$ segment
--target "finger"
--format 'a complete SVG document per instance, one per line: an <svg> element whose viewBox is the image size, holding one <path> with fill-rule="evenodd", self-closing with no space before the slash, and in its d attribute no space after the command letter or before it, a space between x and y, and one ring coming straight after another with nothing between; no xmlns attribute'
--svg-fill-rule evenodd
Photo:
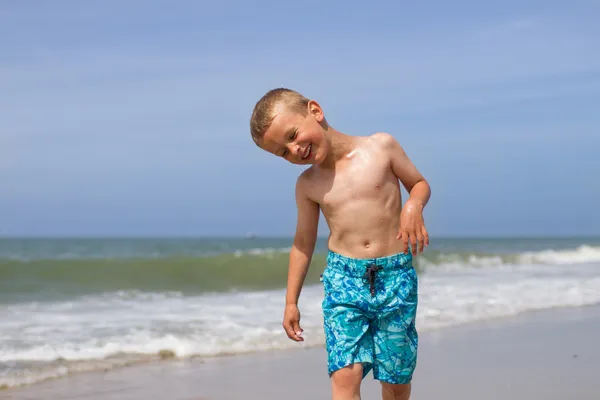
<svg viewBox="0 0 600 400"><path fill-rule="evenodd" d="M403 234L404 230L404 227L403 229L400 225L400 227L397 234L396 238L399 240L402 239Z"/></svg>
<svg viewBox="0 0 600 400"><path fill-rule="evenodd" d="M300 326L298 321L294 321L292 325L293 327L294 334L297 340L299 341L303 341L304 339L302 336L303 330Z"/></svg>
<svg viewBox="0 0 600 400"><path fill-rule="evenodd" d="M416 255L417 253L418 248L417 247L416 234L413 232L411 232L410 236L411 250L413 255Z"/></svg>
<svg viewBox="0 0 600 400"><path fill-rule="evenodd" d="M408 254L408 233L403 231L401 235L401 239L403 244L403 252L404 254Z"/></svg>
<svg viewBox="0 0 600 400"><path fill-rule="evenodd" d="M297 338L292 326L290 322L286 321L283 323L283 327L289 339L296 341L298 341L298 338Z"/></svg>
<svg viewBox="0 0 600 400"><path fill-rule="evenodd" d="M291 326L287 328L286 327L286 332L289 339L296 341L300 341L301 339L301 338L297 336L293 328Z"/></svg>
<svg viewBox="0 0 600 400"><path fill-rule="evenodd" d="M424 249L424 238L422 234L418 234L417 237L418 244L419 248L418 253L422 253Z"/></svg>
<svg viewBox="0 0 600 400"><path fill-rule="evenodd" d="M424 243L425 247L428 247L429 245L429 236L427 231L425 227L426 226L422 226L422 232L424 239Z"/></svg>

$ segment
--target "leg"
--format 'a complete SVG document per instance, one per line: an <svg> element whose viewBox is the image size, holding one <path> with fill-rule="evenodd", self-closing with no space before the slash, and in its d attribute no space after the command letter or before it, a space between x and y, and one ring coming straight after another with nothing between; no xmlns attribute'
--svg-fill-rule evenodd
<svg viewBox="0 0 600 400"><path fill-rule="evenodd" d="M393 400L397 399L408 400L411 393L411 384L413 373L416 367L418 346L418 335L415 325L418 300L416 272L412 269L399 272L396 276L389 276L386 282L386 296L389 296L383 304L377 319L373 324L374 352L374 377L382 382L382 395L384 400Z"/></svg>
<svg viewBox="0 0 600 400"><path fill-rule="evenodd" d="M334 400L360 400L360 386L362 380L372 367L372 356L373 340L367 321L361 313L354 309L348 308L339 308L337 313L332 313L333 316L344 317L342 318L325 318L326 347L328 354L328 369L332 385L332 395Z"/></svg>
<svg viewBox="0 0 600 400"><path fill-rule="evenodd" d="M332 400L360 400L360 387L363 376L363 368L361 363L356 363L338 370L333 373L331 377L332 385Z"/></svg>
<svg viewBox="0 0 600 400"><path fill-rule="evenodd" d="M322 306L323 310L325 340L328 357L328 373L331 378L333 399L338 400L360 400L360 384L365 375L371 370L373 358L373 342L369 320L360 307L360 301L358 285L363 284L360 278L353 278L327 269L323 275L325 294Z"/></svg>
<svg viewBox="0 0 600 400"><path fill-rule="evenodd" d="M411 383L405 384L392 384L381 382L382 386L382 400L409 400L411 392Z"/></svg>

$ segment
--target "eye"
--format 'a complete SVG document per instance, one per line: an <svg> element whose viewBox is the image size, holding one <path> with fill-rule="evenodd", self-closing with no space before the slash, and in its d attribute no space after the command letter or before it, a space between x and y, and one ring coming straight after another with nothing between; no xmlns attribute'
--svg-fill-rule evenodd
<svg viewBox="0 0 600 400"><path fill-rule="evenodd" d="M294 140L296 138L297 134L297 129L296 131L295 129L291 135L290 140Z"/></svg>

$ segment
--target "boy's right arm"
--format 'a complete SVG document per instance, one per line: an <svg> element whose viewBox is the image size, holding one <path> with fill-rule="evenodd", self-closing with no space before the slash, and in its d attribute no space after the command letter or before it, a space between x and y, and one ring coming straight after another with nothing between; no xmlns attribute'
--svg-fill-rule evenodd
<svg viewBox="0 0 600 400"><path fill-rule="evenodd" d="M297 223L293 244L290 253L286 299L286 303L284 315L283 326L289 338L296 341L304 341L300 335L302 331L299 323L300 319L300 314L297 305L300 294L312 257L316 242L319 216L319 205L307 197L306 184L306 178L302 174L298 180L296 185Z"/></svg>

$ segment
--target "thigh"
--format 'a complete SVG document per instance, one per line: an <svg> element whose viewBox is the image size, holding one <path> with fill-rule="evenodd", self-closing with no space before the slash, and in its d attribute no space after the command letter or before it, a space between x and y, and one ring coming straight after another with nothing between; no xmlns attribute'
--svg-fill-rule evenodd
<svg viewBox="0 0 600 400"><path fill-rule="evenodd" d="M416 329L417 299L417 286L416 271L408 270L391 280L386 290L389 295L389 301L380 311L373 322L372 332L374 345L374 374L377 379L392 384L406 384L410 382L416 365L418 345L418 334Z"/></svg>
<svg viewBox="0 0 600 400"><path fill-rule="evenodd" d="M328 357L329 374L347 366L357 363L363 364L363 375L369 372L373 357L372 332L369 319L361 304L361 299L353 288L354 283L352 278L326 270L322 277L325 290L325 294L322 306L323 311L325 340Z"/></svg>
<svg viewBox="0 0 600 400"><path fill-rule="evenodd" d="M381 321L373 331L374 353L373 367L375 378L383 382L394 384L406 384L411 382L416 365L418 349L418 335L414 323L405 326L406 317L398 317L398 319Z"/></svg>

